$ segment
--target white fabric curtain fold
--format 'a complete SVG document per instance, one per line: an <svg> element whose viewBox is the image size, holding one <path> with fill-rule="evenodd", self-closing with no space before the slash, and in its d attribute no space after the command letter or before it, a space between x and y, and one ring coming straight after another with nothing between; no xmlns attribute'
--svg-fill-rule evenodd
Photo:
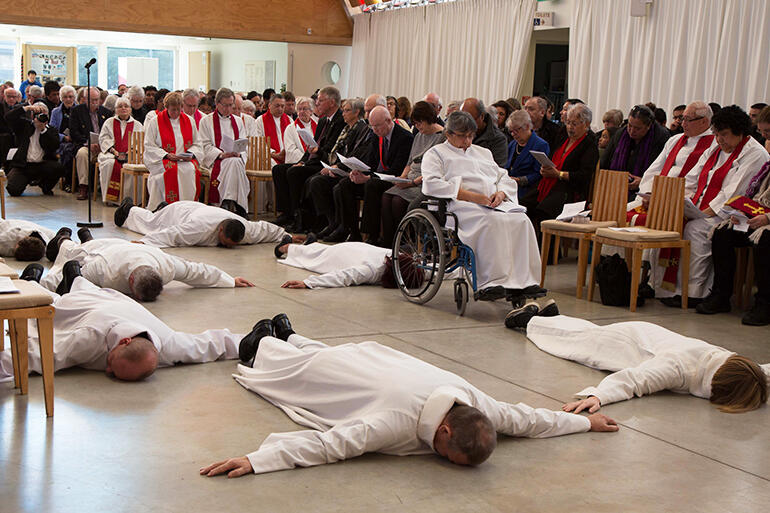
<svg viewBox="0 0 770 513"><path fill-rule="evenodd" d="M581 0L573 4L570 35L569 96L583 99L594 111L594 126L601 126L601 116L607 109L618 108L627 113L633 105L652 101L669 113L674 106L697 100L714 101L722 105L737 104L746 109L753 103L770 100L770 83L767 72L770 59L770 49L766 43L770 38L770 3L765 0L655 0L644 18L630 17L630 2L613 0Z"/></svg>
<svg viewBox="0 0 770 513"><path fill-rule="evenodd" d="M427 92L437 92L446 102L472 96L490 102L519 94L531 38L536 0L466 0L448 3L355 16L354 23L350 90L352 95L363 96L376 92L398 96L404 95L413 100L421 99Z"/></svg>

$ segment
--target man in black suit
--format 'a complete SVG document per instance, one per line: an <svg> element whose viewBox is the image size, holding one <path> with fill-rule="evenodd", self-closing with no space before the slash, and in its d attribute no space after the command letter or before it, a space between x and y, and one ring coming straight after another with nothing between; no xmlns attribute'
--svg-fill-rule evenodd
<svg viewBox="0 0 770 513"><path fill-rule="evenodd" d="M277 222L283 225L292 224L286 228L291 232L299 232L304 231L302 204L305 181L322 169L321 161L328 162L330 154L345 124L340 108L341 98L339 90L331 85L320 90L316 104L317 112L323 116L316 129L315 141L319 144L314 148L308 148L300 161L295 165L280 164L273 167L273 182L276 189L277 207L282 213Z"/></svg>
<svg viewBox="0 0 770 513"><path fill-rule="evenodd" d="M364 198L364 203L360 231L368 234L370 240L379 245L381 201L382 193L391 187L392 183L381 179L371 174L366 174L353 170L348 178L343 178L334 188L335 206L341 214L343 224L323 241L340 242L347 239L353 241L362 240L359 232L356 205L356 198ZM365 162L373 172L395 176L401 175L408 161L413 140L413 134L394 123L387 108L378 105L369 114L370 127L375 136L370 138L368 157Z"/></svg>
<svg viewBox="0 0 770 513"><path fill-rule="evenodd" d="M566 137L566 133L560 129L559 125L550 120L546 115L548 105L545 99L541 97L535 96L528 99L524 106L524 110L530 115L535 133L541 138L547 142L552 150L560 145Z"/></svg>
<svg viewBox="0 0 770 513"><path fill-rule="evenodd" d="M87 94L87 102L73 108L70 115L70 136L75 147L78 148L75 156L79 187L77 200L84 200L88 198L89 171L90 167L88 159L88 146L90 142L90 132L99 133L105 120L111 117L112 113L100 105L100 91L93 86ZM91 163L95 162L100 150L98 144L91 144Z"/></svg>
<svg viewBox="0 0 770 513"><path fill-rule="evenodd" d="M18 105L18 98L20 98L20 93L12 87L6 87L3 92L3 97L0 102L0 165L4 165L8 150L16 146L15 137L12 128L5 118L6 114Z"/></svg>
<svg viewBox="0 0 770 513"><path fill-rule="evenodd" d="M57 130L48 126L48 107L42 102L38 102L33 105L29 105L12 109L7 113L5 118L15 134L18 146L13 158L8 162L7 191L12 196L20 196L28 185L32 183L40 186L44 194L53 195L52 189L64 172L64 168L57 160L56 152L59 146L59 138ZM35 117L30 119L30 113Z"/></svg>

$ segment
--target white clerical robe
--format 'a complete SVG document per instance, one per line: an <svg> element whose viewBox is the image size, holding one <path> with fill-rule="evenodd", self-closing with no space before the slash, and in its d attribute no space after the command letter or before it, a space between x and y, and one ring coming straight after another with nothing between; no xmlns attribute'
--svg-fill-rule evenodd
<svg viewBox="0 0 770 513"><path fill-rule="evenodd" d="M383 248L360 242L346 242L333 245L317 243L306 245L290 244L285 259L279 260L280 263L291 266L306 269L320 274L316 276L310 276L303 281L308 288L328 288L380 283L386 268L385 259L391 255L392 250L388 248Z"/></svg>
<svg viewBox="0 0 770 513"><path fill-rule="evenodd" d="M245 113L240 116L244 124L245 134L241 135L242 138L262 135L258 133L257 124L257 120L254 118L255 117Z"/></svg>
<svg viewBox="0 0 770 513"><path fill-rule="evenodd" d="M122 339L146 333L147 338L154 344L159 353L158 366L163 367L183 363L203 363L223 359L234 359L238 357L238 346L243 335L232 334L228 329L212 329L199 334L189 334L174 331L140 304L116 290L100 288L81 277L75 279L70 292L62 296L52 293L55 298L54 337L54 371L77 366L95 370L105 370L107 355ZM29 370L41 373L37 334L37 324L34 320L29 322L30 345L29 350ZM13 375L10 351L0 352L0 383Z"/></svg>
<svg viewBox="0 0 770 513"><path fill-rule="evenodd" d="M147 185L149 193L147 208L153 211L165 198L165 171L163 160L168 153L163 147L159 130L157 115L151 120L146 122L146 130L144 146L144 163L150 173ZM177 165L177 180L180 200L198 200L195 196L197 184L195 173L195 167L193 163L179 161ZM190 120L193 136L193 145L186 151L194 154L197 161L202 162L204 155L203 151L198 143L198 130L194 119L186 114L180 112ZM184 141L181 130L180 118L169 119L174 133L176 154L184 153Z"/></svg>
<svg viewBox="0 0 770 513"><path fill-rule="evenodd" d="M132 117L130 117L126 120L121 120L116 116L106 120L102 126L99 136L99 140L100 152L98 156L99 169L100 173L100 183L103 201L107 204L107 193L115 161L115 156L109 152L115 145L116 135L114 132L114 121L117 119L120 123L120 133L118 136L125 134L128 123L133 122L133 132L143 132L143 125ZM129 177L123 185L133 191L133 177ZM130 146L130 136L126 141Z"/></svg>
<svg viewBox="0 0 770 513"><path fill-rule="evenodd" d="M312 429L296 432L271 434L263 442L258 450L248 455L255 474L330 463L355 457L367 452L378 452L394 455L431 454L436 430L452 406L457 403L476 407L488 416L497 431L511 436L550 437L590 430L590 422L586 417L497 401L458 376L403 353L374 342L350 343L332 347L293 333L286 342L269 336L262 339L252 369L240 364L234 378L242 385L281 409L294 421Z"/></svg>
<svg viewBox="0 0 770 513"><path fill-rule="evenodd" d="M581 398L595 396L604 405L666 390L708 399L711 395L711 382L716 371L735 353L697 339L686 337L649 322L623 322L600 326L586 320L564 316L544 317L535 316L527 325L527 337L543 351L558 357L574 361L592 368L614 372L594 387L589 387L575 394ZM761 366L766 374L770 377L770 363Z"/></svg>
<svg viewBox="0 0 770 513"><path fill-rule="evenodd" d="M285 149L286 132L281 132L281 117L278 118L271 116L275 128L275 132L277 135L279 146L279 151ZM256 136L267 136L264 126L263 116L259 116L255 121ZM289 127L293 126L293 119L286 128L288 132ZM271 165L274 166L278 163L271 158ZM298 137L295 129L294 134L297 138ZM295 161L298 162L302 155ZM283 163L295 163L286 161ZM271 143L271 151L272 149L272 141Z"/></svg>
<svg viewBox="0 0 770 513"><path fill-rule="evenodd" d="M24 220L4 219L0 219L0 257L13 257L17 243L22 239L29 236L33 232L38 232L46 244L55 235L54 231L29 221Z"/></svg>
<svg viewBox="0 0 770 513"><path fill-rule="evenodd" d="M131 208L124 227L146 236L140 240L145 244L158 247L215 246L219 244L218 232L220 223L227 219L234 219L245 225L245 234L240 244L252 244L266 242L279 242L287 233L282 227L263 221L249 221L238 215L221 208L206 205L193 201L180 201L171 204L156 212L136 206Z"/></svg>
<svg viewBox="0 0 770 513"><path fill-rule="evenodd" d="M220 197L220 203L224 200L233 200L248 212L248 197L250 190L250 185L245 173L245 166L248 159L248 154L246 150L236 157L220 160L220 172L218 178L219 184L218 189ZM199 136L200 144L204 153L203 166L210 170L218 156L224 152L215 145L214 122L219 122L222 136L226 136L235 139L230 119L229 117L221 117L216 110L203 118L200 123ZM246 138L246 133L242 119L238 116L234 116L235 122L239 132L239 138Z"/></svg>
<svg viewBox="0 0 770 513"><path fill-rule="evenodd" d="M498 167L488 149L473 145L465 151L452 145L448 141L433 147L425 153L422 163L422 191L424 195L451 199L447 209L458 216L458 233L461 241L472 248L475 253L478 289L496 286L512 289L522 289L539 283L540 257L534 229L526 214L519 212L506 213L486 208L472 202L457 200L457 195L460 188L490 196L499 191L504 192L510 202L517 203L517 189L516 182L508 178L507 171Z"/></svg>
<svg viewBox="0 0 770 513"><path fill-rule="evenodd" d="M717 215L710 217L688 221L684 227L683 238L690 240L690 270L688 296L695 298L702 298L708 295L713 283L713 264L711 256L711 242L710 233L715 226L723 221L721 209L734 196L743 194L752 178L770 157L767 152L757 141L750 137L740 154L734 161L723 182L720 191L708 205ZM719 156L708 175L707 188L716 171L726 162L730 154L720 150L716 144L711 151L704 153L698 163L686 176L686 190L692 190L691 199L698 187L698 180L707 160L714 151L719 151ZM656 289L656 297L668 297L681 294L681 267L679 268L676 288L672 291L661 287L666 268L658 264L659 250L651 250L650 255L651 266L650 281ZM705 187L697 205L700 209L706 191Z"/></svg>
<svg viewBox="0 0 770 513"><path fill-rule="evenodd" d="M63 265L70 260L77 260L81 265L81 274L89 281L101 287L111 288L130 295L129 276L139 266L148 266L158 272L164 285L176 279L193 287L212 287L231 288L235 286L234 278L217 268L208 264L193 262L165 253L158 248L121 239L97 239L81 244L68 240L62 242L57 259L47 275L41 281L41 285L54 292L61 281Z"/></svg>
<svg viewBox="0 0 770 513"><path fill-rule="evenodd" d="M286 129L284 132L283 139L285 145L284 147L286 151L285 156L285 163L292 164L299 162L305 152L304 148L297 132L298 127L293 121ZM299 121L300 124L312 132L312 126L310 122L306 124Z"/></svg>

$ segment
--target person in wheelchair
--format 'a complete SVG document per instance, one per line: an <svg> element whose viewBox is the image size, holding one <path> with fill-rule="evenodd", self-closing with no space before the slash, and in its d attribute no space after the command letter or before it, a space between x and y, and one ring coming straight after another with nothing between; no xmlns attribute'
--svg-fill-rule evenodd
<svg viewBox="0 0 770 513"><path fill-rule="evenodd" d="M457 216L457 232L461 242L473 249L477 263L478 299L491 301L518 294L526 294L528 290L539 289L540 256L533 227L522 207L517 204L517 184L495 163L490 150L471 144L477 128L472 116L463 112L453 112L447 119L445 131L447 141L432 148L425 153L422 163L423 184L422 191L425 195L449 200L447 210Z"/></svg>

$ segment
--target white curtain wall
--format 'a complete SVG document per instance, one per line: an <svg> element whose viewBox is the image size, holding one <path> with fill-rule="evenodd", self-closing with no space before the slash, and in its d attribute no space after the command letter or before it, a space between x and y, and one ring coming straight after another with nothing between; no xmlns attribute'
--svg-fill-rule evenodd
<svg viewBox="0 0 770 513"><path fill-rule="evenodd" d="M770 59L770 0L655 0L644 18L630 17L630 2L615 0L581 0L573 3L570 36L569 96L583 99L594 110L594 126L601 126L601 116L607 109L618 108L627 113L633 105L650 101L670 113L674 106L697 100L714 101L722 105L737 104L746 109L753 103L770 100L770 80L768 70Z"/></svg>
<svg viewBox="0 0 770 513"><path fill-rule="evenodd" d="M354 20L350 91L355 97L375 93L406 97L418 101L428 92L438 92L446 106L449 101L475 97L491 102L519 94L533 28L536 0L462 0L456 2L359 15Z"/></svg>

